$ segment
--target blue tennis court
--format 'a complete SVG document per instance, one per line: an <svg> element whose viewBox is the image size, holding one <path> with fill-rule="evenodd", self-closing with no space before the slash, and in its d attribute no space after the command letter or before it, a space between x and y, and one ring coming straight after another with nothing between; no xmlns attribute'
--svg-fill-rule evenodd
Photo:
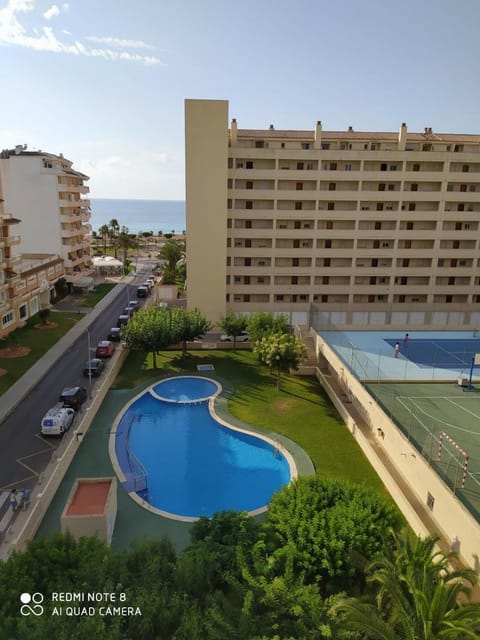
<svg viewBox="0 0 480 640"><path fill-rule="evenodd" d="M480 339L476 338L467 339L463 338L459 339L443 338L410 338L406 341L387 338L384 341L394 349L397 341L400 347L400 353L411 362L421 367L436 367L445 369L466 368L470 368L475 353L480 353Z"/></svg>

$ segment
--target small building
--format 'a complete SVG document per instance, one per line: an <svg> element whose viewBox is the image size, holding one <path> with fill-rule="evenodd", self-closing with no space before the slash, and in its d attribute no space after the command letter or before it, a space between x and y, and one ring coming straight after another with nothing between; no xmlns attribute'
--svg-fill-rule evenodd
<svg viewBox="0 0 480 640"><path fill-rule="evenodd" d="M124 265L122 261L111 256L105 255L100 256L94 256L92 260L94 270L96 275L109 276L120 276L124 274Z"/></svg>
<svg viewBox="0 0 480 640"><path fill-rule="evenodd" d="M66 534L67 530L77 539L83 536L96 536L110 545L113 533L117 511L117 481L115 477L77 478L73 486L61 516L61 532Z"/></svg>

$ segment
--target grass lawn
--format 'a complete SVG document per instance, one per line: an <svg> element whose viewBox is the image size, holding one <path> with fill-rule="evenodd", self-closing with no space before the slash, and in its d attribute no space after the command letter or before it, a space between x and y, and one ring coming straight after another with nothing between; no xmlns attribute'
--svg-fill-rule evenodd
<svg viewBox="0 0 480 640"><path fill-rule="evenodd" d="M85 295L86 296L76 302L76 305L82 307L93 307L105 296L116 286L116 283L101 283L103 284L96 285L94 290Z"/></svg>
<svg viewBox="0 0 480 640"><path fill-rule="evenodd" d="M2 394L13 384L76 323L83 316L73 317L71 313L56 312L49 314L48 323L54 323L58 326L49 326L45 328L35 328L34 325L41 324L38 314L29 319L25 327L16 330L0 342L0 350L11 347L25 347L30 349L29 353L21 357L10 358L0 357L0 368L8 372L0 377L0 394Z"/></svg>
<svg viewBox="0 0 480 640"><path fill-rule="evenodd" d="M162 366L168 362L173 373L197 372L197 364L214 364L216 375L229 381L234 386L234 392L229 401L228 407L230 412L244 422L283 434L299 444L309 455L319 475L363 484L385 495L383 484L361 451L318 382L314 377L294 376L285 375L282 380L281 391L276 390L276 377L270 374L268 368L260 365L251 351L240 351L234 354L230 351L191 352L186 359L182 359L180 352L166 351L157 356L157 375L152 367L152 356L137 352L131 352L112 388L130 388L147 381L155 375L162 377Z"/></svg>

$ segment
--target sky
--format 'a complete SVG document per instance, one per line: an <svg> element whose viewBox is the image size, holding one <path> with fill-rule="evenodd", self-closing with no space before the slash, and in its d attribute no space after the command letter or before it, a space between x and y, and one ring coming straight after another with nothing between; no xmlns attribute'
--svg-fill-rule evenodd
<svg viewBox="0 0 480 640"><path fill-rule="evenodd" d="M53 4L51 0L0 0L0 72L2 99L0 107L0 149L26 143L29 149L64 154L77 169L90 176L90 197L184 200L184 102L185 98L229 99L229 119L236 117L239 128L313 129L319 119L326 130L397 131L403 121L411 131L422 131L427 125L438 132L480 133L480 0L469 0L181 0L70 0Z"/></svg>

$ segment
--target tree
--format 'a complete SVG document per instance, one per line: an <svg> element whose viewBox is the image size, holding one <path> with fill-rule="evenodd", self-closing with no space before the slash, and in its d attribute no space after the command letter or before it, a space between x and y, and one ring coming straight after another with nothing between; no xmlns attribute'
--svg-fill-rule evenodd
<svg viewBox="0 0 480 640"><path fill-rule="evenodd" d="M198 337L210 331L211 325L202 313L197 308L187 311L179 307L175 307L168 311L171 316L171 322L172 330L177 337L177 341L182 341L183 347L183 355L185 356L187 352L187 341L191 341Z"/></svg>
<svg viewBox="0 0 480 640"><path fill-rule="evenodd" d="M275 369L277 373L277 390L280 389L282 370L287 372L291 369L297 369L299 364L306 356L306 350L302 340L295 338L292 334L270 333L262 337L255 345L254 350L261 362L267 364L271 369Z"/></svg>
<svg viewBox="0 0 480 640"><path fill-rule="evenodd" d="M110 237L113 243L114 251L114 257L117 258L117 247L118 249L117 240L117 235L120 229L120 226L117 219L113 218L114 219L111 219L108 226L109 226L110 230Z"/></svg>
<svg viewBox="0 0 480 640"><path fill-rule="evenodd" d="M341 599L332 609L334 613L341 612L348 614L343 627L365 633L370 640L457 640L478 639L480 632L480 604L469 602L470 588L478 582L478 575L471 569L452 569L450 563L456 556L454 552L434 551L439 536L431 535L424 539L412 536L408 530L403 530L399 535L392 532L384 554L378 556L367 567L368 581L374 588L374 603L351 598Z"/></svg>
<svg viewBox="0 0 480 640"><path fill-rule="evenodd" d="M109 225L105 224L99 228L98 232L102 239L103 243L103 252L106 253L107 247L107 243L110 237L110 229Z"/></svg>
<svg viewBox="0 0 480 640"><path fill-rule="evenodd" d="M128 228L123 225L118 237L118 244L119 248L123 250L123 260L124 264L126 263L129 249L133 249L137 247L135 236L130 235Z"/></svg>
<svg viewBox="0 0 480 640"><path fill-rule="evenodd" d="M171 315L167 310L150 307L139 311L132 316L127 324L123 325L121 331L121 335L130 349L148 352L152 352L153 363L153 367L157 369L156 353L160 350L178 341L178 335L172 326Z"/></svg>
<svg viewBox="0 0 480 640"><path fill-rule="evenodd" d="M169 239L163 246L158 254L158 258L167 261L163 268L163 282L166 284L174 284L176 279L178 265L184 256L184 250L182 246L174 240Z"/></svg>
<svg viewBox="0 0 480 640"><path fill-rule="evenodd" d="M305 584L318 584L324 596L329 596L344 590L358 589L363 579L362 563L358 559L365 558L367 563L384 548L384 531L390 527L398 527L401 522L400 516L390 502L370 490L344 482L324 479L317 476L300 478L274 495L270 504L266 522L264 526L266 546L270 564L277 573L284 574L284 564L290 563L295 576L303 576Z"/></svg>
<svg viewBox="0 0 480 640"><path fill-rule="evenodd" d="M237 351L236 350L236 339L242 332L246 330L247 322L247 318L244 316L239 316L233 313L229 313L226 315L221 317L219 323L218 323L223 332L227 335L233 337L233 352Z"/></svg>
<svg viewBox="0 0 480 640"><path fill-rule="evenodd" d="M38 313L39 317L44 325L48 325L48 316L49 318L51 312L49 308L42 308Z"/></svg>
<svg viewBox="0 0 480 640"><path fill-rule="evenodd" d="M287 316L282 314L275 316L273 314L266 312L260 312L252 315L248 318L247 327L251 340L255 342L260 340L265 335L271 333L289 333L290 330Z"/></svg>

